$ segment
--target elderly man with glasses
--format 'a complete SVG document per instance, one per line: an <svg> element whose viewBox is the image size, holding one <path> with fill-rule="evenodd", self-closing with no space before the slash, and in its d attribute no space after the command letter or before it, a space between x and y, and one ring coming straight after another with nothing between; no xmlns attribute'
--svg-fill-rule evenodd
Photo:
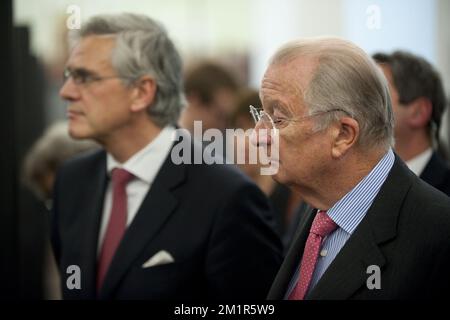
<svg viewBox="0 0 450 320"><path fill-rule="evenodd" d="M449 297L450 290L450 198L417 178L393 152L393 114L387 81L372 59L358 47L347 41L334 38L315 38L290 42L278 50L272 58L263 78L260 94L263 110L250 107L256 123L253 143L271 149L276 140L278 171L274 176L276 180L294 188L312 208L302 216L289 251L269 293L269 299L408 299Z"/></svg>
<svg viewBox="0 0 450 320"><path fill-rule="evenodd" d="M59 264L62 280L63 297L67 299L130 299L177 300L261 299L265 298L281 262L281 244L268 220L271 215L267 200L260 190L237 170L227 165L175 164L170 155L177 138L176 124L184 103L182 88L182 68L180 56L163 28L153 20L142 15L123 14L94 17L82 27L80 37L72 51L64 74L65 82L59 94L68 102L69 134L76 139L95 139L104 149L74 159L63 166L56 179L53 210L52 239L55 256Z"/></svg>

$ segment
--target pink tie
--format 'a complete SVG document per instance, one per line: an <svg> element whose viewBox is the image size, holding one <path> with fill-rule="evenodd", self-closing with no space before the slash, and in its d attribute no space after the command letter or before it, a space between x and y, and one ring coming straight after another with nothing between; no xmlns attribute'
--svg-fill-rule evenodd
<svg viewBox="0 0 450 320"><path fill-rule="evenodd" d="M107 229L104 238L100 255L98 262L97 273L97 291L99 291L103 283L103 281L116 250L122 238L126 228L127 222L127 202L126 185L133 177L133 175L124 169L115 168L112 172L112 178L113 194L112 207Z"/></svg>
<svg viewBox="0 0 450 320"><path fill-rule="evenodd" d="M324 238L331 233L339 226L327 215L326 211L319 211L314 219L305 247L301 263L299 280L289 297L289 300L303 300L310 284L317 260L320 249Z"/></svg>

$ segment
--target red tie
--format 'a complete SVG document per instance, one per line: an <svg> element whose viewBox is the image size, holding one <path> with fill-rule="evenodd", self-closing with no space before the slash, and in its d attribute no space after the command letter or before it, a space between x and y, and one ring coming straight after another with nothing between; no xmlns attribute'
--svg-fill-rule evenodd
<svg viewBox="0 0 450 320"><path fill-rule="evenodd" d="M127 202L126 185L133 177L133 175L124 169L115 168L112 172L112 180L113 192L112 207L107 229L104 238L98 263L97 272L97 291L99 291L103 283L103 281L116 250L122 238L126 228L127 222Z"/></svg>
<svg viewBox="0 0 450 320"><path fill-rule="evenodd" d="M305 247L301 263L299 280L289 297L289 300L303 300L311 281L316 264L319 252L324 238L331 233L339 226L329 217L325 211L319 211L314 219Z"/></svg>

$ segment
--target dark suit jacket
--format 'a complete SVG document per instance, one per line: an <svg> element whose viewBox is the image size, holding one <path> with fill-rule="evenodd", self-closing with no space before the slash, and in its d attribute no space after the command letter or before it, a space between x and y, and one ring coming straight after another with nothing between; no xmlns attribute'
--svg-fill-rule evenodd
<svg viewBox="0 0 450 320"><path fill-rule="evenodd" d="M412 173L397 156L394 165L379 193L360 224L325 272L317 284L308 295L306 299L403 299L436 298L448 297L450 293L450 198L422 181ZM268 295L268 299L283 299L292 276L299 265L316 210L311 210L301 218L297 233ZM373 272L367 274L367 267L371 265L379 266L381 270L381 289L368 290L367 281Z"/></svg>
<svg viewBox="0 0 450 320"><path fill-rule="evenodd" d="M96 269L98 237L107 176L106 171L106 154L103 150L71 160L60 171L57 177L54 197L52 242L62 277L63 297L67 299L104 299L211 300L237 298L261 299L265 298L281 263L281 242L267 222L270 212L267 200L257 187L235 169L227 165L174 165L169 155L155 179L135 218L127 229L113 259L100 292L96 295ZM174 258L175 262L143 269L142 265L160 250L167 250ZM69 265L78 265L81 270L81 290L67 288L66 281L71 274L65 273Z"/></svg>
<svg viewBox="0 0 450 320"><path fill-rule="evenodd" d="M450 169L447 163L435 152L434 152L427 165L424 170L420 176L423 180L439 190L450 196Z"/></svg>

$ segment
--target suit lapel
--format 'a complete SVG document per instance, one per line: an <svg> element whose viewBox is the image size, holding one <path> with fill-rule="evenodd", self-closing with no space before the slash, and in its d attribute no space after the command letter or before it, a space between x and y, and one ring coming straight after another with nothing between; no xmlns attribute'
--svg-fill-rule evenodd
<svg viewBox="0 0 450 320"><path fill-rule="evenodd" d="M82 285L83 291L87 294L86 298L91 299L95 298L96 292L96 266L97 256L98 234L103 206L104 196L107 182L106 167L106 154L102 152L99 160L95 164L91 170L88 170L88 182L81 192L81 197L78 199L84 199L80 204L79 213L83 213L80 223L83 229L82 235L79 239L80 243L76 243L76 250L83 256L77 261L81 261L80 268L83 272L82 281Z"/></svg>
<svg viewBox="0 0 450 320"><path fill-rule="evenodd" d="M347 299L362 286L365 284L368 276L366 270L369 265L377 265L382 269L386 262L384 257L378 246L371 235L371 229L369 224L365 223L358 228L348 241L344 247L336 257L315 287L306 298L315 300L324 299Z"/></svg>
<svg viewBox="0 0 450 320"><path fill-rule="evenodd" d="M431 185L438 188L443 182L446 177L447 169L446 165L439 156L435 152L433 154L423 171L419 177Z"/></svg>
<svg viewBox="0 0 450 320"><path fill-rule="evenodd" d="M172 189L181 183L185 177L185 166L173 164L169 154L142 203L132 223L127 229L108 270L104 283L99 296L102 299L109 298L120 281L131 265L148 243L156 236L158 232L177 206L178 200L172 192Z"/></svg>
<svg viewBox="0 0 450 320"><path fill-rule="evenodd" d="M369 265L376 265L383 269L387 262L383 255L382 244L394 238L397 232L397 222L403 201L412 183L412 174L396 155L396 160L390 173L363 220L341 250L307 298L312 299L348 299L359 289L365 285L369 276L366 272Z"/></svg>

